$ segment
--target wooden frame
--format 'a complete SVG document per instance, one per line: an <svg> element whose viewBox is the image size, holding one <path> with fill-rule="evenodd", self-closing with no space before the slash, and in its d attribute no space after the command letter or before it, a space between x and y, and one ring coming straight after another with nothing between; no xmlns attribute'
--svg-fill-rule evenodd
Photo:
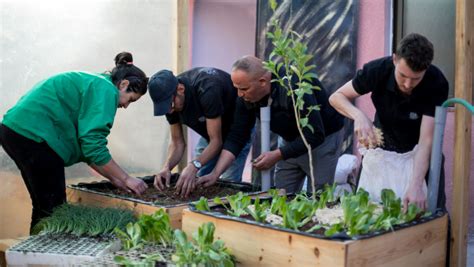
<svg viewBox="0 0 474 267"><path fill-rule="evenodd" d="M196 230L202 223L211 222L216 225L215 238L223 240L236 257L241 266L445 266L447 241L447 215L422 223L365 239L342 241L317 238L311 236L268 227L261 225L247 223L232 219L227 216L213 216L184 209L183 214L183 221L182 228L188 235Z"/></svg>

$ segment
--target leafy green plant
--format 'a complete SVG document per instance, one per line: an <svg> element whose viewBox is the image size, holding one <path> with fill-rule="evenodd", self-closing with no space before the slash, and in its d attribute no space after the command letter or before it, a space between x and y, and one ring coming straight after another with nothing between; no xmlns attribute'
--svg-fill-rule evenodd
<svg viewBox="0 0 474 267"><path fill-rule="evenodd" d="M208 199L204 198L205 197L200 197L200 198L196 203L195 201L195 206L197 210L204 211L210 211L210 208L208 203Z"/></svg>
<svg viewBox="0 0 474 267"><path fill-rule="evenodd" d="M316 193L312 154L312 149L303 133L303 128L307 128L312 132L314 132L313 126L309 124L309 116L311 112L319 110L319 106L311 106L304 108L305 101L304 99L306 94L313 94L313 90L320 90L320 88L311 84L311 80L317 76L313 71L316 67L310 63L312 56L307 53L307 46L303 41L303 37L293 30L284 31L280 25L278 19L272 19L270 23L272 31L267 32L267 36L271 41L274 47L269 56L269 60L264 62L265 68L272 72L277 78L271 82L278 82L282 88L286 88L289 96L291 96L298 131L304 144L308 151L311 181L313 197L315 197ZM270 7L275 14L277 6L276 0L270 0Z"/></svg>
<svg viewBox="0 0 474 267"><path fill-rule="evenodd" d="M123 249L127 250L139 248L143 247L144 240L142 238L142 234L141 227L136 223L129 223L126 227L126 232L123 231L118 228L115 229L115 233L117 237L121 240L121 242Z"/></svg>
<svg viewBox="0 0 474 267"><path fill-rule="evenodd" d="M269 201L265 201L261 203L259 198L257 196L255 200L254 199L253 209L251 209L249 205L247 208L246 206L245 211L253 217L255 221L260 222L265 222L265 220L267 216L270 205Z"/></svg>
<svg viewBox="0 0 474 267"><path fill-rule="evenodd" d="M222 205L227 211L230 215L234 216L239 217L242 215L247 215L246 208L251 204L251 200L250 196L246 195L241 192L237 193L237 194L225 197L230 206L231 207L227 206L220 198L217 197L213 199L214 203Z"/></svg>
<svg viewBox="0 0 474 267"><path fill-rule="evenodd" d="M144 240L148 242L155 243L159 243L165 247L171 244L173 239L173 235L169 217L165 210L161 209L150 215L141 215L137 223L140 226L142 234L141 235Z"/></svg>
<svg viewBox="0 0 474 267"><path fill-rule="evenodd" d="M214 236L215 226L211 223L207 223L198 228L198 232L193 234L193 241L188 241L186 234L178 229L174 231L176 252L172 257L173 262L180 266L234 266L235 260L228 249L224 245L223 241L221 240L214 241Z"/></svg>
<svg viewBox="0 0 474 267"><path fill-rule="evenodd" d="M142 214L136 223L129 223L126 228L126 232L119 229L115 229L115 232L121 241L124 249L128 250L142 247L144 243L160 244L165 247L173 243L173 234L168 214L162 209L160 209L151 215Z"/></svg>
<svg viewBox="0 0 474 267"><path fill-rule="evenodd" d="M112 234L115 228L124 229L128 223L133 222L136 220L131 211L122 209L93 207L81 205L63 204L54 209L53 213L48 217L43 218L39 223L34 226L33 230L33 234L44 233L69 233L78 236L95 236Z"/></svg>
<svg viewBox="0 0 474 267"><path fill-rule="evenodd" d="M163 262L167 260L159 253L153 253L155 254L147 255L139 255L144 258L141 260L132 260L123 256L115 256L114 258L114 262L121 265L126 266L134 266L147 267L151 267L155 266L155 262L157 261L161 261Z"/></svg>
<svg viewBox="0 0 474 267"><path fill-rule="evenodd" d="M319 195L319 200L317 204L317 208L323 208L327 207L328 203L334 202L336 201L335 192L336 185L334 182L333 185L328 185L327 183L324 187L324 189Z"/></svg>
<svg viewBox="0 0 474 267"><path fill-rule="evenodd" d="M283 225L284 227L296 230L308 223L312 218L317 208L316 201L309 199L306 195L302 194L297 194L294 199L291 200L283 210Z"/></svg>

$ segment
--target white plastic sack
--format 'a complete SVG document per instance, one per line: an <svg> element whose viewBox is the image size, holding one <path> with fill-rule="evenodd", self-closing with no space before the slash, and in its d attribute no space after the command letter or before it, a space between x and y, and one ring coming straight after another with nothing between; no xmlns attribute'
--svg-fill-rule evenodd
<svg viewBox="0 0 474 267"><path fill-rule="evenodd" d="M358 166L358 160L356 156L348 154L344 154L339 157L336 168L335 173L334 182L337 184L344 184L348 182L348 177Z"/></svg>
<svg viewBox="0 0 474 267"><path fill-rule="evenodd" d="M363 149L360 151L363 156L362 165L362 171L360 177L358 188L362 188L369 193L372 200L377 202L381 202L381 193L382 189L392 189L398 198L403 198L413 174L414 155L417 148L416 146L413 150L405 153L399 153L391 151L387 151L379 148L373 149ZM423 189L426 195L427 191L426 182L424 182Z"/></svg>

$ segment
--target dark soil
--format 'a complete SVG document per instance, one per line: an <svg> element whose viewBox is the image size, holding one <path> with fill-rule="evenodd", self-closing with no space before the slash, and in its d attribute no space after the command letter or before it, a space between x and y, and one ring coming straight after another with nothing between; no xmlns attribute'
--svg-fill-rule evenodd
<svg viewBox="0 0 474 267"><path fill-rule="evenodd" d="M222 186L217 184L206 188L198 187L186 198L179 195L173 185L168 188L166 188L162 191L160 191L153 186L153 184L149 184L147 190L140 196L126 192L116 188L112 189L104 188L98 188L94 190L100 192L134 199L138 199L147 202L151 202L158 205L173 205L186 203L199 200L200 197L204 197L208 199L212 199L215 197L223 197L235 194L240 191L237 189Z"/></svg>

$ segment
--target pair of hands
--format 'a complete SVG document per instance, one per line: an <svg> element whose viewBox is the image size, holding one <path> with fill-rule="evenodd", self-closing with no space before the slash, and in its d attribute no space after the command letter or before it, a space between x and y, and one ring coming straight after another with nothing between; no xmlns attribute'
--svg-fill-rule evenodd
<svg viewBox="0 0 474 267"><path fill-rule="evenodd" d="M191 192L198 186L202 185L202 186L206 187L210 186L216 182L218 178L218 176L211 173L207 175L200 177L196 177L197 171L198 171L194 166L188 165L183 171L180 176L177 182L175 187L178 194L182 197L188 197ZM170 186L171 172L168 168L163 168L159 173L155 175L154 184L155 188L161 191Z"/></svg>

